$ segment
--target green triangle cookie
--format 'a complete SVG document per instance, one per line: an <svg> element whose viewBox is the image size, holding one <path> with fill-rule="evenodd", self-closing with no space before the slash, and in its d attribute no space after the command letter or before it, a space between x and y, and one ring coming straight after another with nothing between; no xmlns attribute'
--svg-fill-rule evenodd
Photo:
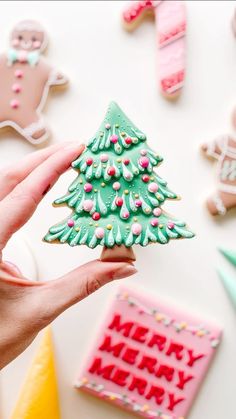
<svg viewBox="0 0 236 419"><path fill-rule="evenodd" d="M236 251L229 250L221 248L219 248L219 250L227 260L235 266L236 266Z"/></svg>
<svg viewBox="0 0 236 419"><path fill-rule="evenodd" d="M218 269L218 274L222 282L227 293L235 308L236 310L236 280L230 276L222 270Z"/></svg>

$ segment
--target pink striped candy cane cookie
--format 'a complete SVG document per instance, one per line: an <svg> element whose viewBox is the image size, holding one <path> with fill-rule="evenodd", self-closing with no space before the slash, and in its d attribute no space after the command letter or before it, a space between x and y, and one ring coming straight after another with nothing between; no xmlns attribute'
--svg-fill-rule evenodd
<svg viewBox="0 0 236 419"><path fill-rule="evenodd" d="M159 50L159 76L161 93L169 99L173 99L179 96L182 89L185 75L186 27L186 9L184 1L174 1L165 0L161 1L139 1L131 2L129 8L124 11L122 16L123 24L127 30L134 30L143 19L150 15L155 18L157 29L157 38Z"/></svg>

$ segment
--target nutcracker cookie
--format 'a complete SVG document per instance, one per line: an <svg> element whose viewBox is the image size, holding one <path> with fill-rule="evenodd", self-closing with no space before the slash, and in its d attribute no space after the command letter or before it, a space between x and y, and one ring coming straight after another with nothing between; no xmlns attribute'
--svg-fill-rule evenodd
<svg viewBox="0 0 236 419"><path fill-rule="evenodd" d="M205 144L202 146L202 150L207 157L217 160L217 177L218 181L217 186L217 190L215 194L207 200L207 207L209 211L213 216L218 215L224 215L232 208L236 207L236 139L226 135L218 138L210 144Z"/></svg>
<svg viewBox="0 0 236 419"><path fill-rule="evenodd" d="M186 9L184 1L170 1L166 0L162 1L150 0L144 1L131 1L128 7L123 13L122 20L125 29L129 31L133 30L148 16L153 16L156 22L157 38L157 43L159 59L159 65L158 76L161 93L168 99L175 99L180 95L184 83L185 73L186 38Z"/></svg>
<svg viewBox="0 0 236 419"><path fill-rule="evenodd" d="M14 27L10 37L10 47L8 51L0 56L0 128L11 127L19 133L31 143L38 144L47 139L49 134L41 112L46 100L51 86L65 85L67 82L67 78L47 63L41 54L45 49L47 45L47 36L44 30L40 24L34 21L21 21Z"/></svg>

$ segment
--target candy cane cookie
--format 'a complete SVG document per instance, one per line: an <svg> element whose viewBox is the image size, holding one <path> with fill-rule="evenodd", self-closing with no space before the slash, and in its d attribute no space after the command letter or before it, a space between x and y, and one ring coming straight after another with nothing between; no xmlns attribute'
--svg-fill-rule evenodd
<svg viewBox="0 0 236 419"><path fill-rule="evenodd" d="M185 2L181 1L172 1L165 0L161 1L136 1L130 2L130 6L123 12L122 19L125 29L132 31L148 16L153 16L156 22L157 34L157 39L159 51L159 81L161 92L167 99L176 99L180 94L183 86L185 75L186 36L186 11Z"/></svg>
<svg viewBox="0 0 236 419"><path fill-rule="evenodd" d="M215 194L207 200L207 207L209 211L213 216L218 215L224 215L232 208L236 208L236 139L226 135L216 139L216 140L209 144L204 144L201 149L206 156L211 158L217 160L217 177L218 181L217 190Z"/></svg>

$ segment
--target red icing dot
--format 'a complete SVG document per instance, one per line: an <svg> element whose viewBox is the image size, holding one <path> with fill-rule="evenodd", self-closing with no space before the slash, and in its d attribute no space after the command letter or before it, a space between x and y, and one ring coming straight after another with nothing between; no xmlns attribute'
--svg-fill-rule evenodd
<svg viewBox="0 0 236 419"><path fill-rule="evenodd" d="M11 108L16 109L18 108L20 104L18 100L16 99L12 99L10 102L10 104Z"/></svg>
<svg viewBox="0 0 236 419"><path fill-rule="evenodd" d="M14 74L16 78L22 78L23 76L23 71L19 69L16 69Z"/></svg>
<svg viewBox="0 0 236 419"><path fill-rule="evenodd" d="M142 168L147 168L149 164L149 158L147 157L142 157L139 159L139 163Z"/></svg>
<svg viewBox="0 0 236 419"><path fill-rule="evenodd" d="M12 86L12 90L14 93L18 93L21 92L21 88L20 84L16 83L15 82Z"/></svg>
<svg viewBox="0 0 236 419"><path fill-rule="evenodd" d="M125 142L128 146L129 145L132 143L132 139L129 137L128 136L125 140Z"/></svg>
<svg viewBox="0 0 236 419"><path fill-rule="evenodd" d="M96 221L98 221L101 217L100 213L98 212L96 212L92 215L92 219Z"/></svg>
<svg viewBox="0 0 236 419"><path fill-rule="evenodd" d="M124 159L123 162L126 166L127 165L130 163L130 160L128 159Z"/></svg>
<svg viewBox="0 0 236 419"><path fill-rule="evenodd" d="M86 161L86 163L89 167L90 166L93 164L93 159L92 158L88 158Z"/></svg>
<svg viewBox="0 0 236 419"><path fill-rule="evenodd" d="M121 197L117 197L115 203L116 201L116 205L119 207L121 207L123 204L123 199Z"/></svg>
<svg viewBox="0 0 236 419"><path fill-rule="evenodd" d="M118 140L118 136L114 134L110 137L110 141L115 144L115 142L116 144Z"/></svg>
<svg viewBox="0 0 236 419"><path fill-rule="evenodd" d="M150 177L146 174L142 176L142 178L143 182L147 183L150 179Z"/></svg>
<svg viewBox="0 0 236 419"><path fill-rule="evenodd" d="M73 227L74 225L74 220L73 219L69 219L67 222L67 224L69 227Z"/></svg>
<svg viewBox="0 0 236 419"><path fill-rule="evenodd" d="M109 167L107 172L109 176L114 176L116 172L115 168L111 166L112 167Z"/></svg>

